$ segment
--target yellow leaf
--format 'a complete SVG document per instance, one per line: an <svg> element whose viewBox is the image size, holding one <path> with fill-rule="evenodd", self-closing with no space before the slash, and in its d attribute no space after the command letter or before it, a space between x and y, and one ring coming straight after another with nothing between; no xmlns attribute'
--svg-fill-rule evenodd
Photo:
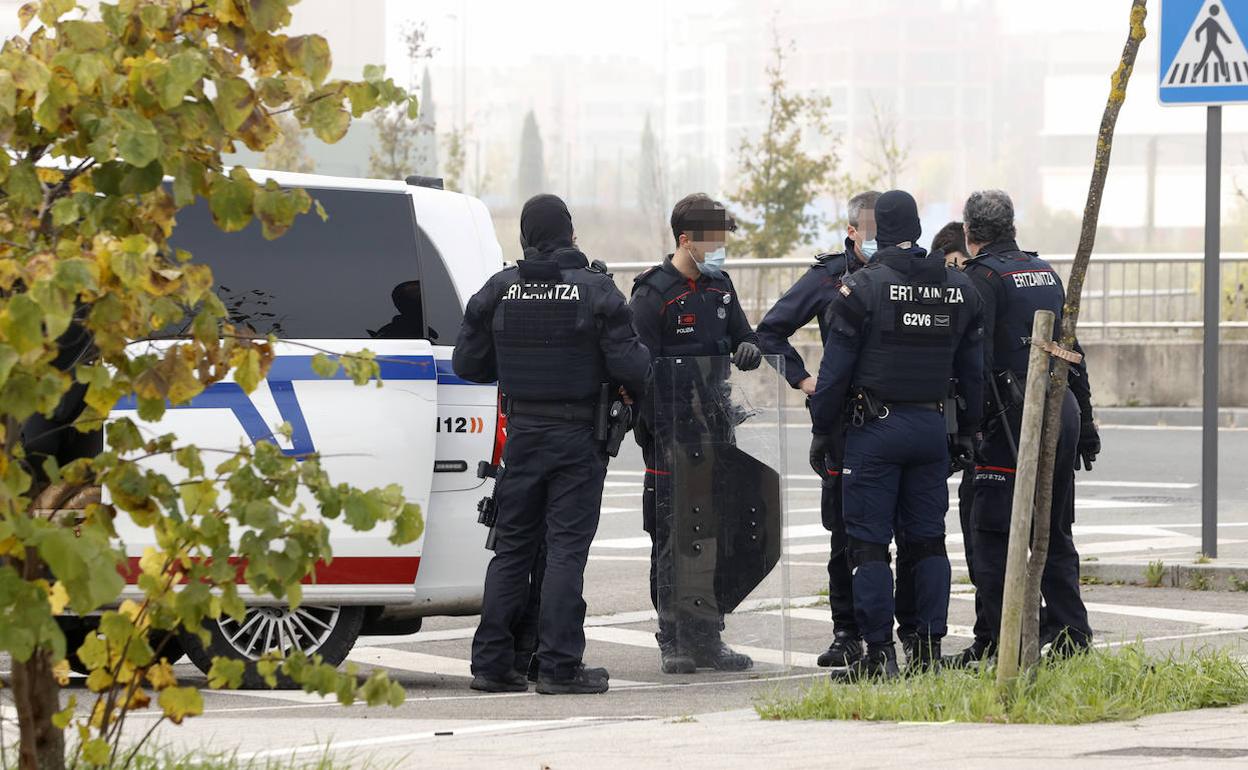
<svg viewBox="0 0 1248 770"><path fill-rule="evenodd" d="M132 622L136 620L141 608L137 602L128 599L123 601L118 609L119 613L129 618Z"/></svg>
<svg viewBox="0 0 1248 770"><path fill-rule="evenodd" d="M143 573L157 578L163 574L166 561L166 557L153 546L148 546L144 550L139 562L140 569Z"/></svg>
<svg viewBox="0 0 1248 770"><path fill-rule="evenodd" d="M166 659L162 659L160 662L150 667L146 672L146 676L152 687L158 691L174 686L178 683L171 664Z"/></svg>
<svg viewBox="0 0 1248 770"><path fill-rule="evenodd" d="M58 581L48 589L48 596L53 615L61 615L69 602L69 597L68 592L65 586L61 581Z"/></svg>
<svg viewBox="0 0 1248 770"><path fill-rule="evenodd" d="M180 724L187 716L197 716L203 713L203 702L202 697L198 690L192 687L170 687L161 691L159 698L159 703L166 716L176 724Z"/></svg>
<svg viewBox="0 0 1248 770"><path fill-rule="evenodd" d="M146 691L141 688L135 688L131 694L127 702L124 707L127 710L145 709L151 702L151 698Z"/></svg>
<svg viewBox="0 0 1248 770"><path fill-rule="evenodd" d="M100 738L93 738L82 746L82 756L89 764L97 766L107 765L110 754L110 746L106 741Z"/></svg>
<svg viewBox="0 0 1248 770"><path fill-rule="evenodd" d="M109 688L114 682L112 675L105 668L97 668L89 673L86 683L88 688L93 692L101 692Z"/></svg>
<svg viewBox="0 0 1248 770"><path fill-rule="evenodd" d="M53 675L57 682L62 687L69 685L70 673L70 668L68 660L63 659L54 664L53 671Z"/></svg>
<svg viewBox="0 0 1248 770"><path fill-rule="evenodd" d="M11 536L0 540L0 556L9 556L20 557L24 555L25 549L20 540L14 536Z"/></svg>

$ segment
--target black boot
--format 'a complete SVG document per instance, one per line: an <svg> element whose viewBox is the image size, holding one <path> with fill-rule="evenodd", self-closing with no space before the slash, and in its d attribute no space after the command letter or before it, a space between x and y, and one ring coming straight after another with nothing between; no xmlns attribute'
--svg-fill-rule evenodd
<svg viewBox="0 0 1248 770"><path fill-rule="evenodd" d="M677 643L675 633L669 632L662 628L656 635L659 645L661 660L661 671L666 674L691 674L696 672L696 665L692 656Z"/></svg>
<svg viewBox="0 0 1248 770"><path fill-rule="evenodd" d="M508 692L527 692L528 684L524 675L512 669L500 677L479 674L474 676L469 687L474 690L493 693Z"/></svg>
<svg viewBox="0 0 1248 770"><path fill-rule="evenodd" d="M959 652L942 657L941 666L945 668L960 669L966 669L975 668L982 661L988 660L994 653L994 648L990 641L977 638L969 646Z"/></svg>
<svg viewBox="0 0 1248 770"><path fill-rule="evenodd" d="M587 668L583 665L578 667L571 676L555 678L543 673L539 676L536 691L541 694L597 694L606 692L609 687L609 678L605 669L597 668Z"/></svg>
<svg viewBox="0 0 1248 770"><path fill-rule="evenodd" d="M913 648L907 658L907 673L918 673L939 670L942 658L941 653L941 639L917 635L914 637Z"/></svg>
<svg viewBox="0 0 1248 770"><path fill-rule="evenodd" d="M821 667L832 667L841 668L852 665L863 657L863 644L860 638L845 632L837 632L827 650L820 654L817 660L817 665Z"/></svg>
<svg viewBox="0 0 1248 770"><path fill-rule="evenodd" d="M712 668L719 671L744 671L753 668L753 660L747 655L735 652L717 636L704 645L695 650L693 660L696 666Z"/></svg>
<svg viewBox="0 0 1248 770"><path fill-rule="evenodd" d="M830 677L833 682L850 683L866 680L878 680L885 681L898 678L900 674L893 642L879 644L869 643L865 656L847 668L832 670Z"/></svg>
<svg viewBox="0 0 1248 770"><path fill-rule="evenodd" d="M918 647L920 643L920 636L916 633L908 633L904 635L899 635L899 640L901 644L907 667L913 666L918 654Z"/></svg>

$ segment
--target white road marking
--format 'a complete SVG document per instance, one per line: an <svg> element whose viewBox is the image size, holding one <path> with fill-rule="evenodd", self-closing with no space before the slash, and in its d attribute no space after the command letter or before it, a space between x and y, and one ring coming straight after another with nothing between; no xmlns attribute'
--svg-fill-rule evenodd
<svg viewBox="0 0 1248 770"><path fill-rule="evenodd" d="M1240 630L1248 628L1248 615L1219 612L1184 610L1170 608L1085 602L1085 606L1089 612L1137 617L1158 620L1166 620L1193 624L1212 629ZM974 601L974 596L958 595L951 598L968 601Z"/></svg>
<svg viewBox="0 0 1248 770"><path fill-rule="evenodd" d="M1076 488L1087 486L1123 488L1166 489L1192 489L1197 487L1198 483L1172 482L1124 481L1088 480L1077 479Z"/></svg>
<svg viewBox="0 0 1248 770"><path fill-rule="evenodd" d="M591 561L619 561L650 562L650 556L630 556L610 555L592 554L587 558Z"/></svg>
<svg viewBox="0 0 1248 770"><path fill-rule="evenodd" d="M833 623L829 609L825 608L821 610L814 608L794 608L787 611L790 618L829 624ZM975 638L971 626L948 625L946 635L964 638ZM770 611L766 614L779 616L783 614L782 611Z"/></svg>
<svg viewBox="0 0 1248 770"><path fill-rule="evenodd" d="M472 678L469 660L380 647L363 647L354 649L348 656L348 660L358 663L417 673L467 678ZM611 686L617 688L637 686L640 682L612 679Z"/></svg>
<svg viewBox="0 0 1248 770"><path fill-rule="evenodd" d="M226 695L279 700L297 704L317 704L330 702L337 703L337 698L335 694L323 695L313 692L305 692L301 690L273 690L269 689L237 690L222 689L210 691Z"/></svg>
<svg viewBox="0 0 1248 770"><path fill-rule="evenodd" d="M735 651L749 655L757 661L774 665L790 665L803 668L817 668L817 655L792 651L786 656L784 651L771 648L734 644L732 646ZM657 641L652 633L614 627L599 627L586 629L586 637L598 641L654 649L658 648Z"/></svg>
<svg viewBox="0 0 1248 770"><path fill-rule="evenodd" d="M237 758L244 761L257 759L294 757L309 754L320 754L328 750L337 750L423 742L427 740L445 737L444 732L453 732L453 736L476 735L524 730L538 731L563 728L575 724L591 724L585 718L577 717L564 720L495 722L465 726L456 726L451 730L428 731L347 741L310 744L300 746L238 754Z"/></svg>

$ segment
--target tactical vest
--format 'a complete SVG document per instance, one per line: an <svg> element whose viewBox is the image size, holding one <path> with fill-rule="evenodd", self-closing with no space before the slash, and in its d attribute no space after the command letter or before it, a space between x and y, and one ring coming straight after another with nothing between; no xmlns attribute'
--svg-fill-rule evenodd
<svg viewBox="0 0 1248 770"><path fill-rule="evenodd" d="M1021 377L1026 375L1030 353L1029 346L1035 311L1043 309L1056 313L1055 335L1059 334L1065 297L1060 279L1048 263L1032 252L1012 251L1001 254L989 254L976 259L973 264L989 268L999 276L1005 295L1005 306L997 309L995 339L987 342L993 345L994 366L998 371L1010 369Z"/></svg>
<svg viewBox="0 0 1248 770"><path fill-rule="evenodd" d="M880 263L846 278L844 284L856 292L868 284L866 303L870 319L852 385L868 390L883 402L941 402L947 397L956 347L971 319L968 294L974 288L951 283L943 262L935 262L928 268L908 277L887 264Z"/></svg>
<svg viewBox="0 0 1248 770"><path fill-rule="evenodd" d="M501 390L512 399L534 401L591 401L598 397L600 384L606 381L605 366L599 344L599 332L593 316L594 287L576 279L585 273L585 268L560 269L557 263L547 260L524 260L518 267L511 283L503 287L494 315L493 329Z"/></svg>
<svg viewBox="0 0 1248 770"><path fill-rule="evenodd" d="M635 278L633 293L642 285L650 286L660 299L660 349L650 351L654 357L693 356L725 356L732 353L732 339L729 333L729 326L736 296L730 282L723 278L707 282L695 281L692 286L689 281L681 276L675 276L660 268L653 268Z"/></svg>

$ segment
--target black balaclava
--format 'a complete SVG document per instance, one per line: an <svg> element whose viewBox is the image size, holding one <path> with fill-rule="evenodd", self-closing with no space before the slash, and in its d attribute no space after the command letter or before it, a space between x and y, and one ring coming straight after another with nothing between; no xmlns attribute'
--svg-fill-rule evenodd
<svg viewBox="0 0 1248 770"><path fill-rule="evenodd" d="M543 254L572 246L573 228L570 213L566 205L559 197L549 194L541 194L530 199L524 204L520 219L521 246L527 253L529 249L534 249Z"/></svg>
<svg viewBox="0 0 1248 770"><path fill-rule="evenodd" d="M898 189L884 193L875 204L876 238L879 248L883 249L907 242L914 244L921 236L921 225L915 200L909 193Z"/></svg>

